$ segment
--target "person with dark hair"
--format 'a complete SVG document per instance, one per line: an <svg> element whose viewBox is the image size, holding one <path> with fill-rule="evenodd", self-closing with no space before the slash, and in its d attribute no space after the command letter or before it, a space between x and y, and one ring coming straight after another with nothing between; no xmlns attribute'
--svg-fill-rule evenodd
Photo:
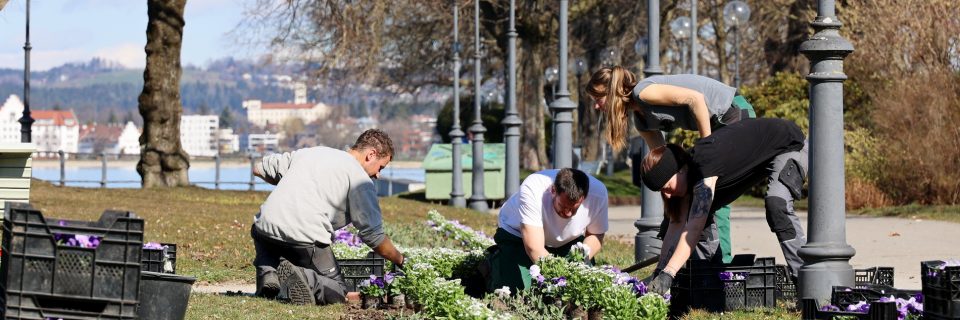
<svg viewBox="0 0 960 320"><path fill-rule="evenodd" d="M806 242L805 234L793 206L794 199L800 199L807 170L807 145L803 133L795 123L781 119L746 119L717 130L711 136L699 140L689 152L676 145L671 144L653 149L644 159L642 165L642 180L651 190L660 191L664 201L665 216L670 220L661 250L660 262L652 277L651 290L662 294L669 290L675 275L695 250L701 234L718 209L730 203L760 182L766 182L768 188L765 198L766 219L770 228L776 235L792 276L796 277L803 262L797 252Z"/></svg>
<svg viewBox="0 0 960 320"><path fill-rule="evenodd" d="M608 197L606 188L600 181L576 169L565 168L540 171L532 174L523 181L519 190L508 199L500 210L498 228L494 237L496 245L487 251L492 252L488 258L490 269L487 285L488 292L506 286L513 292L531 287L530 266L541 258L550 255L567 256L573 250L578 251L587 262L601 250L604 235L608 228Z"/></svg>
<svg viewBox="0 0 960 320"><path fill-rule="evenodd" d="M734 88L712 78L693 74L663 75L647 77L640 80L630 71L620 66L600 68L592 76L586 87L586 91L595 101L594 108L601 111L607 120L605 135L607 140L616 151L623 149L627 140L629 115L633 115L634 125L651 150L666 143L662 132L680 128L699 132L700 138L710 137L712 131L744 119L756 117L753 107ZM729 222L730 207L726 206L716 213L715 220L720 237L719 242L724 262L729 262L732 258Z"/></svg>
<svg viewBox="0 0 960 320"><path fill-rule="evenodd" d="M393 154L392 140L383 132L372 128L362 133L351 148L346 151L320 146L266 156L254 165L253 174L276 186L262 205L251 228L256 254L253 264L256 268L257 290L256 295L268 298L278 298L298 304L328 304L345 302L346 286L337 261L330 248L335 230L351 224L357 229L359 238L375 252L401 267L405 259L385 233L375 185L372 179L377 179L381 170L391 161Z"/></svg>

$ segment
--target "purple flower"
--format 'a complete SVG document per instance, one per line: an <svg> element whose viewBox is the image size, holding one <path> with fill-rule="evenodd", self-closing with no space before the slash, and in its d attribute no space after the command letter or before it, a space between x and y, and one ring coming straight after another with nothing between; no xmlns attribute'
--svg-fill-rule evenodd
<svg viewBox="0 0 960 320"><path fill-rule="evenodd" d="M826 305L822 307L821 306L820 311L840 311L840 308L836 307L838 306L830 305Z"/></svg>
<svg viewBox="0 0 960 320"><path fill-rule="evenodd" d="M560 287L565 287L567 284L566 278L564 277L560 277L558 278L554 278L553 280L555 284L556 285Z"/></svg>
<svg viewBox="0 0 960 320"><path fill-rule="evenodd" d="M146 249L161 250L163 249L163 245L159 244L161 243L153 242L148 242L143 245L143 248Z"/></svg>
<svg viewBox="0 0 960 320"><path fill-rule="evenodd" d="M636 294L641 296L647 294L648 290L645 284L641 281L635 281L633 284L633 290L634 290Z"/></svg>
<svg viewBox="0 0 960 320"><path fill-rule="evenodd" d="M384 277L384 280L386 284L391 284L394 279L395 275L393 272L389 272L391 273L387 273Z"/></svg>
<svg viewBox="0 0 960 320"><path fill-rule="evenodd" d="M915 299L916 303L920 304L922 307L922 305L924 301L924 297L922 293L923 292L918 292L912 297Z"/></svg>
<svg viewBox="0 0 960 320"><path fill-rule="evenodd" d="M375 285L381 288L384 288L385 286L383 279L378 277L374 275L371 275L370 278L370 283L371 285Z"/></svg>
<svg viewBox="0 0 960 320"><path fill-rule="evenodd" d="M537 275L535 278L538 283L541 284L545 281L545 277L541 275Z"/></svg>
<svg viewBox="0 0 960 320"><path fill-rule="evenodd" d="M855 312L860 313L868 313L868 312L870 308L870 304L865 301L859 301L861 302L847 306L847 311Z"/></svg>

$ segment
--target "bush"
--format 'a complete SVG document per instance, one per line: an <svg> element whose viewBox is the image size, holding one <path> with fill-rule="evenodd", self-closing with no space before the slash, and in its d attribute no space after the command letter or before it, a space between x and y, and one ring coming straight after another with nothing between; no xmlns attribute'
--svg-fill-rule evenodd
<svg viewBox="0 0 960 320"><path fill-rule="evenodd" d="M897 204L916 202L923 204L956 204L960 199L960 131L960 76L945 70L940 72L920 73L892 79L889 89L874 93L872 118L876 127L874 131L879 136L878 151L884 159L879 171L881 175L877 181L877 186Z"/></svg>

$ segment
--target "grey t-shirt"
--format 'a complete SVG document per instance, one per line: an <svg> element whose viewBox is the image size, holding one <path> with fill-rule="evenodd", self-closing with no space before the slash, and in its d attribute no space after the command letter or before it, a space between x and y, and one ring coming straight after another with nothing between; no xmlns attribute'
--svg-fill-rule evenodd
<svg viewBox="0 0 960 320"><path fill-rule="evenodd" d="M377 247L385 237L382 227L382 218L375 186L358 161L347 152L326 147L312 147L291 152L266 156L260 162L264 176L280 181L262 205L255 226L262 235L285 242L305 245L320 244L331 244L334 231L350 223L357 228L359 237L370 247Z"/></svg>
<svg viewBox="0 0 960 320"><path fill-rule="evenodd" d="M709 77L687 74L679 75L663 75L647 77L639 82L632 91L632 98L639 102L644 111L642 115L634 112L634 123L637 129L643 131L669 131L675 128L682 128L688 130L699 130L695 117L688 107L682 106L666 106L649 104L639 99L639 93L652 84L665 84L694 90L703 93L710 116L710 122L713 127L720 122L719 120L731 106L736 93L736 89Z"/></svg>

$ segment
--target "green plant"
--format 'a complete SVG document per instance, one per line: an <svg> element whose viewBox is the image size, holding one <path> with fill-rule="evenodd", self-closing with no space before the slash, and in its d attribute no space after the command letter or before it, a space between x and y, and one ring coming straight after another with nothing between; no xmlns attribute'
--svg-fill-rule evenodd
<svg viewBox="0 0 960 320"><path fill-rule="evenodd" d="M362 295L370 297L382 297L386 295L386 284L383 278L380 278L374 275L371 275L369 280L366 280L361 283L359 290Z"/></svg>

